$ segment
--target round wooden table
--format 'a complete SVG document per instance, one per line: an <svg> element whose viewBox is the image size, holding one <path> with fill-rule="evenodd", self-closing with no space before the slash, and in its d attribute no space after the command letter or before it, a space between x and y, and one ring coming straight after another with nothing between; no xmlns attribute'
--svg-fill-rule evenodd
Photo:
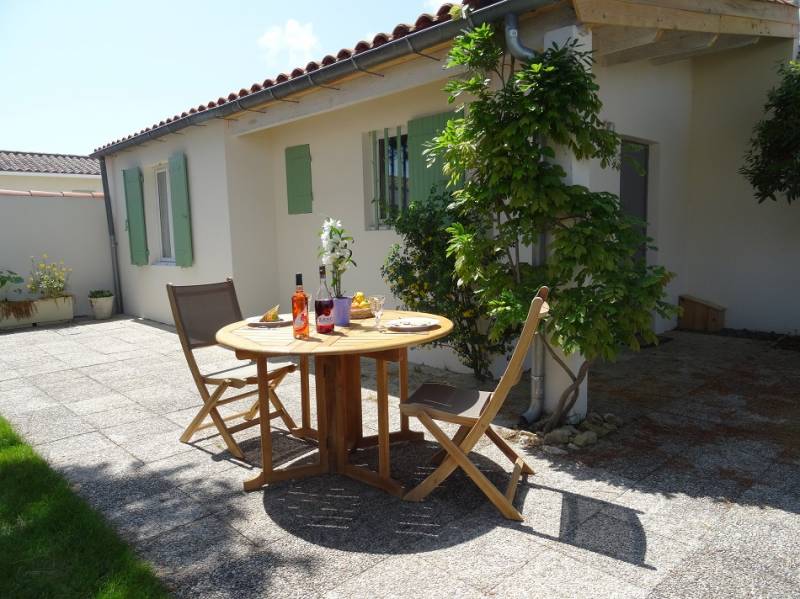
<svg viewBox="0 0 800 599"><path fill-rule="evenodd" d="M245 490L254 490L272 482L331 472L343 474L401 496L405 490L399 482L391 478L389 449L392 442L422 439L422 433L410 431L407 417L402 417L400 430L390 432L388 410L388 362L399 362L400 402L407 401L407 348L445 337L452 331L453 324L449 319L435 315L416 312L385 310L381 323L404 317L427 317L438 321L439 327L419 332L399 332L375 329L374 318L352 321L349 327L336 327L334 334L319 334L312 324L308 340L294 339L292 327L262 328L249 327L243 320L221 328L216 334L217 343L234 351L238 358L253 360L257 364L261 437L262 471L258 476L244 483ZM289 432L297 437L317 440L319 449L318 464L273 468L270 423L270 405L267 357L295 355L300 357L301 376L302 426ZM376 360L378 415L378 435L363 437L362 428L360 360L364 357ZM350 464L348 458L349 451L378 445L378 472ZM307 377L310 356L315 362L317 429L311 428Z"/></svg>

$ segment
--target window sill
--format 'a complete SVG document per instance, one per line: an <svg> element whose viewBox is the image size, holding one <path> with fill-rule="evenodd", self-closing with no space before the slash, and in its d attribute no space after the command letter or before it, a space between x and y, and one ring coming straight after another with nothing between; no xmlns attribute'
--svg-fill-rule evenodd
<svg viewBox="0 0 800 599"><path fill-rule="evenodd" d="M393 231L394 229L392 226L388 225L370 225L365 228L366 231Z"/></svg>
<svg viewBox="0 0 800 599"><path fill-rule="evenodd" d="M176 264L175 260L161 259L156 261L151 264L153 266L172 266L172 267L176 266Z"/></svg>

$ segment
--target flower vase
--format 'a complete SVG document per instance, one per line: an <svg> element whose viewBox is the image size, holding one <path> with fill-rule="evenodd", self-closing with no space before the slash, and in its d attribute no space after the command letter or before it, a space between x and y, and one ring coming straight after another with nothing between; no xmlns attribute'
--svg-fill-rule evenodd
<svg viewBox="0 0 800 599"><path fill-rule="evenodd" d="M352 297L348 296L334 297L334 322L336 326L349 326L350 322L350 313L352 301Z"/></svg>

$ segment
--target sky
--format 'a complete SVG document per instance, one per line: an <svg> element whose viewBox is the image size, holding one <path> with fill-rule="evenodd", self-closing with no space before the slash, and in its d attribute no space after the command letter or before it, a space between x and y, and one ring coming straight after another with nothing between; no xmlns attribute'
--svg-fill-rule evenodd
<svg viewBox="0 0 800 599"><path fill-rule="evenodd" d="M400 22L413 23L420 13L435 11L441 3L437 0L250 0L246 1L168 0L0 0L0 150L87 154L99 146L208 101L305 64L384 31L389 32Z"/></svg>

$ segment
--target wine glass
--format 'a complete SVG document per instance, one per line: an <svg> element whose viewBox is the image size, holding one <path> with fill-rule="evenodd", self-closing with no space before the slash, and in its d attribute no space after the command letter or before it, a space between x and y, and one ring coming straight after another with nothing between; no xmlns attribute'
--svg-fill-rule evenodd
<svg viewBox="0 0 800 599"><path fill-rule="evenodd" d="M375 327L380 331L380 322L383 312L384 304L385 300L385 296L381 295L376 295L374 296L370 296L369 299L370 308L375 318Z"/></svg>

